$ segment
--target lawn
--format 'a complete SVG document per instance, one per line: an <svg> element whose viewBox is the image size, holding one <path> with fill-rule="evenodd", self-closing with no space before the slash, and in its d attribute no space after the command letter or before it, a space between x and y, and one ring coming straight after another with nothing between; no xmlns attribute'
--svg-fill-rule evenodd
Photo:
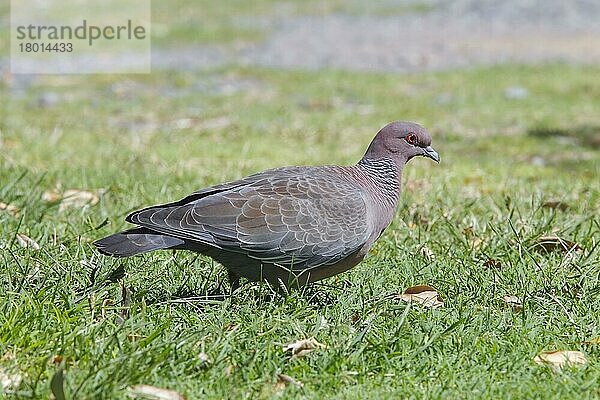
<svg viewBox="0 0 600 400"><path fill-rule="evenodd" d="M0 88L0 201L5 205L0 212L0 378L21 380L3 389L9 398L45 398L63 388L67 398L124 398L138 383L175 390L189 398L533 398L594 398L599 396L600 345L587 343L600 336L597 311L600 307L600 179L600 68L559 65L534 67L511 66L409 75L328 71L306 72L230 67L201 72L158 72L145 76L42 76L33 81L5 81ZM443 158L439 166L423 158L409 162L403 177L404 191L396 219L364 262L348 272L284 297L273 295L265 285L249 284L223 300L213 296L227 286L225 269L209 259L189 253L158 252L121 261L98 255L90 242L125 227L124 216L135 208L179 198L196 189L271 167L294 164L356 163L377 130L391 119L415 119L432 130L433 145ZM587 365L565 367L559 372L532 360L540 352L553 350L579 350L587 356ZM406 288L423 283L434 287L443 299L443 307L432 309L397 299ZM291 357L282 346L311 336L326 346L303 357ZM545 251L536 243L549 234L578 243L577 251ZM69 189L91 193L86 199L60 200ZM525 98L511 98L510 87L526 88ZM277 383L281 373L303 384ZM505 303L503 296L517 296L518 306ZM22 234L38 243L26 246Z"/></svg>
<svg viewBox="0 0 600 400"><path fill-rule="evenodd" d="M600 67L557 64L530 66L511 65L408 74L324 70L304 71L239 66L235 64L199 71L188 68L142 75L25 76L0 74L0 398L106 399L143 398L139 384L173 390L189 399L212 398L457 398L600 398L600 391L600 181ZM379 128L396 119L416 120L429 128L442 163L416 158L404 170L402 199L395 219L364 262L348 272L283 296L272 293L266 285L248 283L229 296L225 268L205 257L186 252L159 252L122 260L100 256L90 242L126 227L124 217L135 209L180 198L200 188L280 165L355 164ZM153 3L153 44L157 50L192 51L198 46L236 46L263 41L281 17L335 14L384 16L428 13L432 2L346 1L178 1ZM581 351L586 364L559 367L535 363L535 356L553 350ZM430 285L444 302L437 309L401 300L402 293L414 285ZM301 357L292 357L283 347L298 340L313 338L324 345ZM0 62L8 49L8 5L0 5Z"/></svg>

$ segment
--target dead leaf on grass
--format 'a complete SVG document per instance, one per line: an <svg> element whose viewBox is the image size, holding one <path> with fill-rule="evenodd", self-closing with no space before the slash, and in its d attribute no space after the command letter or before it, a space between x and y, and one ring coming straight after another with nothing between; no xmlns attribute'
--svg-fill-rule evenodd
<svg viewBox="0 0 600 400"><path fill-rule="evenodd" d="M75 363L74 359L71 357L65 357L61 355L58 354L53 356L51 360L50 360L52 364L59 366L64 362L65 365L74 365Z"/></svg>
<svg viewBox="0 0 600 400"><path fill-rule="evenodd" d="M298 340L294 342L284 346L283 351L291 353L292 357L302 357L316 349L321 348L326 348L327 346L323 344L318 342L315 338L309 338L307 339Z"/></svg>
<svg viewBox="0 0 600 400"><path fill-rule="evenodd" d="M533 359L537 364L548 365L556 372L560 371L565 365L582 365L587 363L587 359L583 353L579 351L561 350L555 350L557 351L543 352L541 353Z"/></svg>
<svg viewBox="0 0 600 400"><path fill-rule="evenodd" d="M139 398L161 400L185 400L185 397L177 392L169 389L164 389L149 385L140 384L128 388L128 396L135 398Z"/></svg>
<svg viewBox="0 0 600 400"><path fill-rule="evenodd" d="M101 190L96 193L90 191L74 189L69 189L64 192L59 207L59 211L63 211L70 207L77 208L81 208L88 205L92 206L98 203L99 199L99 196L103 194L105 190Z"/></svg>
<svg viewBox="0 0 600 400"><path fill-rule="evenodd" d="M15 216L15 217L19 215L20 209L14 205L1 202L0 203L0 211L9 213L10 215Z"/></svg>
<svg viewBox="0 0 600 400"><path fill-rule="evenodd" d="M523 309L523 305L521 300L519 297L512 295L506 295L502 297L502 301L512 308L515 311L520 311Z"/></svg>
<svg viewBox="0 0 600 400"><path fill-rule="evenodd" d="M40 248L39 244L36 241L25 235L20 233L16 233L16 239L20 246L26 248L30 248L34 250L39 250Z"/></svg>
<svg viewBox="0 0 600 400"><path fill-rule="evenodd" d="M471 238L475 236L475 231L473 227L472 226L468 226L463 229L463 233L467 238Z"/></svg>
<svg viewBox="0 0 600 400"><path fill-rule="evenodd" d="M58 188L54 188L54 189L47 191L45 191L42 195L42 200L46 202L53 203L60 201L62 198L62 196Z"/></svg>
<svg viewBox="0 0 600 400"><path fill-rule="evenodd" d="M485 242L481 237L473 237L471 241L474 250L475 249L480 249Z"/></svg>
<svg viewBox="0 0 600 400"><path fill-rule="evenodd" d="M565 253L573 251L582 251L583 249L578 243L556 236L541 236L535 241L534 248L537 249L542 249L548 252L557 251L561 251Z"/></svg>
<svg viewBox="0 0 600 400"><path fill-rule="evenodd" d="M18 373L11 373L0 369L0 388L2 389L2 393L8 389L13 389L11 390L17 389L22 381L22 375Z"/></svg>
<svg viewBox="0 0 600 400"><path fill-rule="evenodd" d="M436 290L432 287L427 285L419 285L407 288L404 293L396 297L404 301L410 303L415 303L423 306L429 308L437 308L443 306L443 300Z"/></svg>
<svg viewBox="0 0 600 400"><path fill-rule="evenodd" d="M42 196L42 200L52 203L60 202L59 207L59 211L61 212L69 208L82 208L86 206L92 206L98 203L101 196L106 193L106 189L100 189L93 191L78 189L69 189L61 192L59 188L56 188L49 191L44 192Z"/></svg>
<svg viewBox="0 0 600 400"><path fill-rule="evenodd" d="M300 388L304 386L303 383L287 375L283 374L277 374L277 380L275 384L274 385L275 389L280 391L281 390L285 389L287 386L292 385Z"/></svg>
<svg viewBox="0 0 600 400"><path fill-rule="evenodd" d="M479 249L484 243L484 239L478 235L478 234L473 226L468 226L463 229L463 233L465 237L472 245L474 249Z"/></svg>

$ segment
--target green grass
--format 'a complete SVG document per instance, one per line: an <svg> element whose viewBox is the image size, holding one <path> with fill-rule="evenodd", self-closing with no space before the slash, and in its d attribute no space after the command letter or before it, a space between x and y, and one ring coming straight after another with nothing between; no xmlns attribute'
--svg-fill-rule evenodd
<svg viewBox="0 0 600 400"><path fill-rule="evenodd" d="M189 398L367 398L598 398L599 346L581 343L599 336L600 154L596 143L600 124L600 68L558 66L506 67L414 75L350 73L332 71L306 72L230 68L199 73L156 73L146 76L43 76L21 90L0 85L0 201L20 208L18 216L0 210L0 373L22 376L22 384L7 397L46 399L61 356L64 363L64 389L68 398L125 398L129 385L146 384L175 389ZM222 266L189 253L161 252L122 261L99 256L89 243L126 226L122 218L135 208L179 198L194 190L263 169L288 164L352 163L359 159L375 132L386 122L399 118L419 121L430 128L443 162L438 166L424 159L412 160L404 172L405 188L397 217L365 261L353 270L285 298L273 297L265 286L249 285L223 301L201 301L197 297L220 290L227 278ZM106 191L97 205L60 211L58 204L42 200L43 193L56 187ZM541 351L558 349L582 350L589 364L556 373L531 361ZM427 311L392 298L416 283L434 285L445 301L443 308ZM572 259L560 252L546 253L533 249L537 237L552 233L579 243L584 250ZM329 347L293 360L281 350L285 343L313 336ZM284 373L304 383L303 388L289 386L281 392L274 385L277 373ZM525 86L530 96L520 100L505 99L505 87ZM40 250L21 248L14 237L20 232L39 242ZM516 312L500 301L505 294L519 296L525 308ZM570 206L563 211L542 206L557 199ZM421 254L424 244L436 255L434 261ZM497 269L485 265L489 259L501 262ZM203 363L198 354L207 353L211 363Z"/></svg>

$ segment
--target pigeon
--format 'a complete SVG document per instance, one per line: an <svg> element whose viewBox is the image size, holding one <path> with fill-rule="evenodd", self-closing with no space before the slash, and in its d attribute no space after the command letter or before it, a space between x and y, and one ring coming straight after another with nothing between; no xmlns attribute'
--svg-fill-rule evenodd
<svg viewBox="0 0 600 400"><path fill-rule="evenodd" d="M209 256L227 268L232 290L239 287L241 277L251 281L265 281L279 290L299 287L344 272L361 262L375 242L390 224L394 216L401 192L401 174L406 163L415 156L427 157L439 163L440 157L431 146L431 136L423 126L413 122L396 121L388 124L379 131L358 163L350 166L294 166L271 169L237 180L202 189L178 201L149 207L133 212L125 219L136 226L93 242L102 254L118 257L126 257L161 249L188 250Z"/></svg>

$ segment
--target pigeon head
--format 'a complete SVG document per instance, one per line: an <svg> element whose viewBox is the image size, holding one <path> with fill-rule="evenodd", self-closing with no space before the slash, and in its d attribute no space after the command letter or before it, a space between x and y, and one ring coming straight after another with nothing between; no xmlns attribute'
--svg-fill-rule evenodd
<svg viewBox="0 0 600 400"><path fill-rule="evenodd" d="M422 156L430 158L439 163L440 159L439 154L430 146L431 142L431 137L428 131L422 126L414 122L402 121L396 121L388 124L379 131L371 143L364 156L363 159L373 159L390 158L396 161L397 165L403 165L415 156Z"/></svg>

